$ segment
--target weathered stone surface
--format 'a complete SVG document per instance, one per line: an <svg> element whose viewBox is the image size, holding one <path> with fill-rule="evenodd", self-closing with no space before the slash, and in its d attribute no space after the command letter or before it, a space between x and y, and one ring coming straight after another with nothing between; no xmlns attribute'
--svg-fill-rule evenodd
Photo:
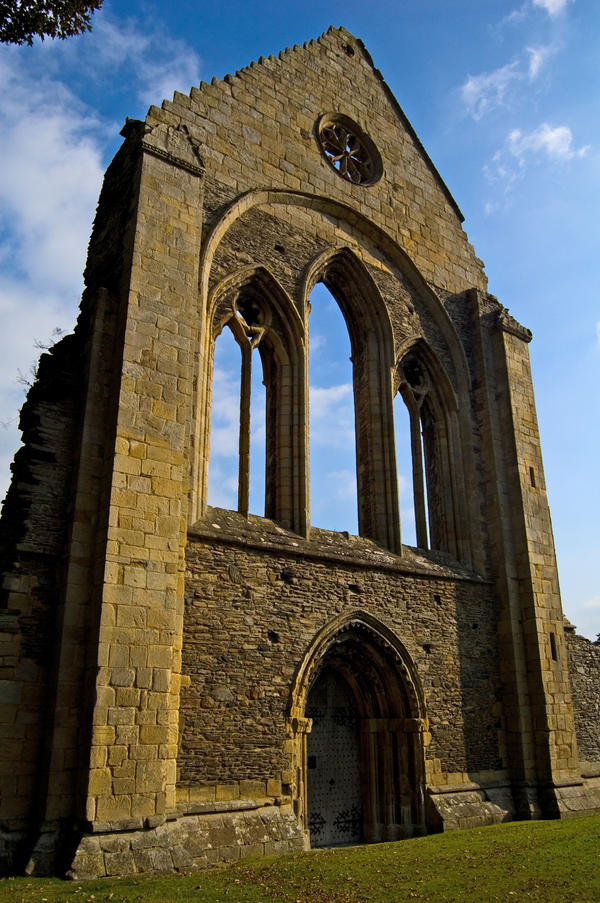
<svg viewBox="0 0 600 903"><path fill-rule="evenodd" d="M462 226L461 212L362 44L343 29L331 29L318 39L150 108L145 122L126 121L123 144L106 174L90 244L85 289L76 330L45 355L21 415L24 443L13 464L13 480L0 521L0 769L2 780L0 855L5 869L55 870L83 830L70 872L77 877L193 869L260 853L299 849L318 838L320 811L311 811L310 731L320 712L312 692L328 669L347 683L352 703L332 717L350 724L362 778L356 806L327 813L367 842L520 817L569 815L598 808L600 771L599 660L595 645L565 634L528 357L529 334L487 290L486 276ZM308 321L311 289L320 281L329 288L346 318L352 350L359 533L358 537L311 528L308 451ZM236 513L207 507L214 343L226 327L240 347L240 459ZM250 357L258 347L266 390L265 517L248 516ZM410 424L418 550L402 546L393 415L394 395L401 395ZM327 151L337 140L348 170L337 169Z"/></svg>
<svg viewBox="0 0 600 903"><path fill-rule="evenodd" d="M569 659L569 673L572 690L576 732L580 757L583 763L587 763L587 770L593 769L594 762L596 774L600 774L600 645L576 634L572 625L568 624L565 628Z"/></svg>
<svg viewBox="0 0 600 903"><path fill-rule="evenodd" d="M178 871L192 871L212 865L277 851L302 850L305 845L305 839L290 809L271 806L253 811L221 816L198 816L184 817L155 829L96 837L83 837L79 844L68 876L75 880L145 873L163 874ZM264 820L269 824L269 830L265 833ZM103 852L92 852L99 848Z"/></svg>

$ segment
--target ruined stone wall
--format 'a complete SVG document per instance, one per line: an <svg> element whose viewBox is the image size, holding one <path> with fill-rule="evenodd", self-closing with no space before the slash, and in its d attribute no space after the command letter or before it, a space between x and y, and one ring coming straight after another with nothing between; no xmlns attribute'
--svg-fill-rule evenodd
<svg viewBox="0 0 600 903"><path fill-rule="evenodd" d="M289 757L286 753L286 721L293 679L316 632L336 615L358 609L375 615L394 630L414 660L423 685L432 739L426 753L434 784L443 783L449 773L497 772L503 768L501 689L497 672L498 655L494 603L488 584L417 554L403 564L367 541L314 530L306 542L254 516L247 522L234 513L210 509L206 522L195 526L189 546L184 627L183 672L192 682L182 691L179 762L179 787L207 786L206 798L255 795L289 793Z"/></svg>
<svg viewBox="0 0 600 903"><path fill-rule="evenodd" d="M68 528L71 477L74 466L75 429L79 399L75 371L80 359L80 347L75 336L64 339L40 360L35 383L30 389L19 420L26 444L18 451L12 466L13 479L3 506L0 522L0 561L3 577L0 596L0 759L2 814L0 825L0 850L4 832L10 827L14 837L9 843L10 856L15 847L15 833L26 833L28 821L36 811L38 794L43 794L43 755L44 733L52 719L51 704L60 576Z"/></svg>
<svg viewBox="0 0 600 903"><path fill-rule="evenodd" d="M580 758L583 763L595 763L597 773L600 773L600 645L576 634L573 629L565 630L569 659L569 674L572 691L576 732Z"/></svg>

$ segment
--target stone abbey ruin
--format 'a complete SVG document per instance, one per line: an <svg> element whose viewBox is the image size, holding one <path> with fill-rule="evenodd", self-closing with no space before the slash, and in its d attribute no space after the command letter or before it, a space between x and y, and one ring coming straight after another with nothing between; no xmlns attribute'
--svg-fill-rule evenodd
<svg viewBox="0 0 600 903"><path fill-rule="evenodd" d="M127 120L121 147L107 171L93 228L78 326L43 358L21 415L22 439L0 525L2 564L1 772L0 837L3 869L84 877L191 869L244 856L346 842L374 842L516 818L558 817L600 809L599 647L564 629L528 357L529 334L490 293L483 270L462 228L461 212L361 42L341 28L150 109L144 122ZM347 325L352 350L359 536L311 528L308 477L308 296L320 281L333 293ZM214 345L224 329L238 345L241 377L238 511L207 507L207 491ZM248 515L249 360L261 363L266 395L265 517ZM418 548L401 544L393 412L397 393L409 412Z"/></svg>

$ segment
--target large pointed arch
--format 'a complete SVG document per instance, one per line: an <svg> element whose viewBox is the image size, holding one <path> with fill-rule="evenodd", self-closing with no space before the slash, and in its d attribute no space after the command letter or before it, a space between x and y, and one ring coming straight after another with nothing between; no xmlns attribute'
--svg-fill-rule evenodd
<svg viewBox="0 0 600 903"><path fill-rule="evenodd" d="M307 756L312 725L310 702L312 692L329 673L335 674L352 695L358 719L361 769L361 839L367 842L395 839L425 832L424 780L424 739L428 729L423 692L414 663L402 642L385 624L365 611L356 610L335 618L321 629L308 648L298 669L290 696L289 727L298 779L295 789L295 805L298 816L308 830L311 787Z"/></svg>
<svg viewBox="0 0 600 903"><path fill-rule="evenodd" d="M304 309L308 312L308 297L316 282L322 282L335 298L345 319L350 338L355 412L358 519L359 534L369 538L396 553L401 554L401 542L395 457L391 381L393 362L393 335L388 313L380 292L362 261L348 248L326 250L313 261L305 274L303 291Z"/></svg>

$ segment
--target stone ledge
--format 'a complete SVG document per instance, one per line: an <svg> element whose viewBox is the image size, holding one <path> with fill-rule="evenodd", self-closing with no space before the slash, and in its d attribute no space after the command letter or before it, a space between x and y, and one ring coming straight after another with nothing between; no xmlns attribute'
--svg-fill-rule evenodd
<svg viewBox="0 0 600 903"><path fill-rule="evenodd" d="M600 762L596 762L582 761L580 764L582 778L586 779L600 777Z"/></svg>
<svg viewBox="0 0 600 903"><path fill-rule="evenodd" d="M129 832L86 835L81 838L67 876L74 880L84 880L102 877L117 877L139 873L162 874L174 872L193 872L226 862L236 861L247 856L268 855L302 850L308 848L308 839L295 816L291 806L261 806L251 809L243 809L239 802L235 811L207 814L187 815L154 828Z"/></svg>
<svg viewBox="0 0 600 903"><path fill-rule="evenodd" d="M487 793L488 791L509 788L512 786L510 780L506 779L483 785L474 781L458 784L450 785L428 786L428 792L432 795L454 794L471 791Z"/></svg>
<svg viewBox="0 0 600 903"><path fill-rule="evenodd" d="M445 789L440 793L428 792L429 823L434 830L445 831L482 826L513 820L515 816L514 802L510 786L471 790L462 789L450 793Z"/></svg>
<svg viewBox="0 0 600 903"><path fill-rule="evenodd" d="M402 546L402 556L396 555L364 537L312 527L308 539L281 527L272 520L254 515L244 516L235 511L208 507L205 516L187 529L190 542L207 541L278 554L284 554L307 559L345 564L369 570L388 570L406 574L425 575L430 578L449 579L479 583L489 583L482 576L470 570L445 553Z"/></svg>
<svg viewBox="0 0 600 903"><path fill-rule="evenodd" d="M258 799L243 800L237 799L218 801L179 802L178 807L180 816L204 814L214 814L255 810L261 808L277 805L277 801L270 798Z"/></svg>

